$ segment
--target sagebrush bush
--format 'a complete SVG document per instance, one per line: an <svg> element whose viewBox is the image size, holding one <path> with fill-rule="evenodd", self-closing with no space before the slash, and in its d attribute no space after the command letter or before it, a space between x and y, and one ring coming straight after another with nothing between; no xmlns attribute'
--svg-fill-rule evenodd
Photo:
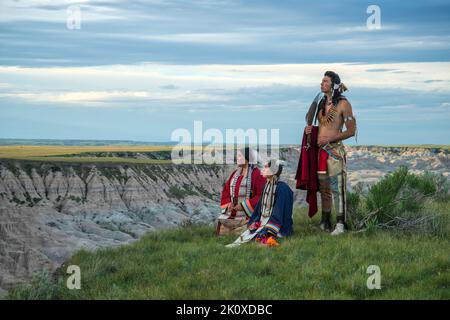
<svg viewBox="0 0 450 320"><path fill-rule="evenodd" d="M364 184L359 184L355 187L353 192L347 192L347 202L349 217L349 224L352 229L359 230L370 227L393 228L401 230L420 230L441 233L445 229L446 217L441 217L443 211L429 211L430 203L446 201L449 197L447 180L443 175L427 172L423 174L415 174L408 171L407 167L401 166L394 172L385 176L381 180L364 191Z"/></svg>

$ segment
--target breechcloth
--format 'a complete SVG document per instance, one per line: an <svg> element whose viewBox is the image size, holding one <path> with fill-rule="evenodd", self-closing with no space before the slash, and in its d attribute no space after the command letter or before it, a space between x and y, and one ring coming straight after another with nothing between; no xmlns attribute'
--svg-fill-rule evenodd
<svg viewBox="0 0 450 320"><path fill-rule="evenodd" d="M345 223L347 217L346 196L347 171L346 164L346 153L343 143L340 141L331 143L319 148L319 166L318 171L319 187L319 191L321 195L322 206L322 210L326 212L331 212L334 197L334 205L338 222Z"/></svg>

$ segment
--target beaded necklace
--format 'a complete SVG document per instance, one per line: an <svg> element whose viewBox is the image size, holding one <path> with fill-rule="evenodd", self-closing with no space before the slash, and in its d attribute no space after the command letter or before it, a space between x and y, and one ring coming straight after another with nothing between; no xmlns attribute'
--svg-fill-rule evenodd
<svg viewBox="0 0 450 320"><path fill-rule="evenodd" d="M333 122L337 114L337 107L334 105L333 104L327 113L325 110L325 108L323 108L321 112L319 114L318 119L321 125L323 126L327 126Z"/></svg>

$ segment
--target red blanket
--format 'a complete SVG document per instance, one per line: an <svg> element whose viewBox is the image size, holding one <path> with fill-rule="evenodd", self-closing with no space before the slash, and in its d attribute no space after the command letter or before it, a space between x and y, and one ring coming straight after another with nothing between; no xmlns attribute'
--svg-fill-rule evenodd
<svg viewBox="0 0 450 320"><path fill-rule="evenodd" d="M307 194L306 201L309 205L308 216L312 217L318 212L317 199L317 194L319 186L317 173L318 169L318 153L319 151L317 143L318 133L318 127L313 125L309 140L307 135L304 133L302 141L301 151L296 174L296 189L307 190Z"/></svg>

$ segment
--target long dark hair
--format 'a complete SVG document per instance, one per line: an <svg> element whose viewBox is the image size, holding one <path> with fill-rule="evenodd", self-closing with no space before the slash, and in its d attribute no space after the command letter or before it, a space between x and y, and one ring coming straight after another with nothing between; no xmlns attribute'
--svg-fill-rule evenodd
<svg viewBox="0 0 450 320"><path fill-rule="evenodd" d="M332 83L331 82L332 96L332 103L336 106L339 101L343 98L345 98L346 97L341 94L348 89L347 88L342 82L338 74L332 71L326 71L324 75L330 78ZM326 99L326 95L323 100L324 103Z"/></svg>

